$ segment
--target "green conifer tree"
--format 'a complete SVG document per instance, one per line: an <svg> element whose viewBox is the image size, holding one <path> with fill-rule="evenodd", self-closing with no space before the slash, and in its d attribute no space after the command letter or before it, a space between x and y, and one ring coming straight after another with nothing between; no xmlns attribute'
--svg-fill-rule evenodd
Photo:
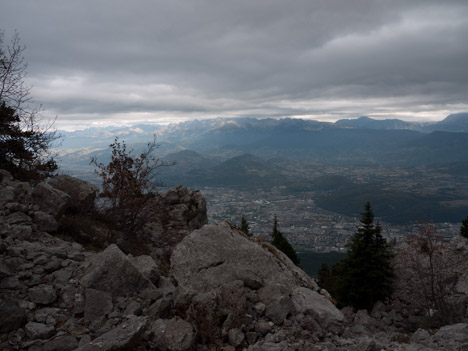
<svg viewBox="0 0 468 351"><path fill-rule="evenodd" d="M467 215L466 219L462 220L462 225L460 229L460 235L466 238L468 238L468 217Z"/></svg>
<svg viewBox="0 0 468 351"><path fill-rule="evenodd" d="M252 237L252 232L251 234L249 224L244 215L243 214L241 221L241 225L239 229L243 232L249 237Z"/></svg>
<svg viewBox="0 0 468 351"><path fill-rule="evenodd" d="M328 291L331 290L331 279L332 277L331 272L327 264L323 262L320 268L317 272L317 284L322 288Z"/></svg>
<svg viewBox="0 0 468 351"><path fill-rule="evenodd" d="M374 215L370 203L367 201L362 214L361 223L348 246L347 256L334 266L332 272L332 293L341 306L350 305L357 309L371 309L376 302L390 297L393 291L393 285L394 273L392 263L393 254L391 245L388 244L381 234L382 228L378 223L374 226Z"/></svg>
<svg viewBox="0 0 468 351"><path fill-rule="evenodd" d="M272 234L272 244L278 249L287 255L292 261L294 263L297 265L299 264L300 260L295 250L283 235L278 229L278 221L276 216L275 214L274 220L274 224Z"/></svg>

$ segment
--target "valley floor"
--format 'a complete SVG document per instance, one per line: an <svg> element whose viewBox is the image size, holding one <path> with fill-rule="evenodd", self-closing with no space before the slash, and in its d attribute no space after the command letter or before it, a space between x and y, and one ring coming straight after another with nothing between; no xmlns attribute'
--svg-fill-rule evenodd
<svg viewBox="0 0 468 351"><path fill-rule="evenodd" d="M292 194L283 194L281 188L273 188L271 192L261 191L242 191L218 187L205 187L201 190L207 202L208 216L210 222L228 220L235 224L240 225L241 217L245 216L250 225L251 232L264 237L268 239L272 228L274 214L278 217L280 229L294 247L320 252L328 252L333 251L344 252L346 244L350 239L359 221L359 217L350 217L324 210L317 206L315 202L316 193L312 192ZM395 239L397 243L402 242L407 235L417 232L418 224L400 225L382 222L384 235L389 239ZM449 238L458 234L460 223L434 223L439 235Z"/></svg>

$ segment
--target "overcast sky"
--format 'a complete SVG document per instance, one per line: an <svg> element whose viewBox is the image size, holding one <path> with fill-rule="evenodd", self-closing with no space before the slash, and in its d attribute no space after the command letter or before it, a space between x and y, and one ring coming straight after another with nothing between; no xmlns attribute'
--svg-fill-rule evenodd
<svg viewBox="0 0 468 351"><path fill-rule="evenodd" d="M75 1L53 0L0 0L0 28L5 30L5 40L17 30L26 46L25 57L29 64L28 82L33 85L32 96L44 108L47 115L57 116L57 127L84 127L94 124L110 124L149 121L167 123L197 118L245 116L258 117L299 117L330 121L364 115L378 118L391 117L409 120L439 120L451 113L468 111L468 1L394 0L239 0L233 1L211 0L85 0Z"/></svg>

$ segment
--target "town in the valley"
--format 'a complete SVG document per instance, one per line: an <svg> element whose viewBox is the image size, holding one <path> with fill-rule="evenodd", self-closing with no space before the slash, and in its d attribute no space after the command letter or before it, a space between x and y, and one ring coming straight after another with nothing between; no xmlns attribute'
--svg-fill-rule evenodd
<svg viewBox="0 0 468 351"><path fill-rule="evenodd" d="M345 251L347 243L359 224L359 217L349 217L321 209L315 204L313 192L294 195L283 195L281 189L275 188L269 192L263 191L241 191L232 189L216 187L205 187L201 190L207 201L208 217L211 222L227 220L236 225L240 225L242 216L246 218L250 226L250 230L254 236L261 236L269 239L273 224L273 219L276 214L278 219L280 231L284 234L294 247L307 249L318 252ZM403 242L405 237L418 231L418 222L407 225L396 225L380 221L376 213L376 220L380 222L383 229L383 235L388 239L393 239L398 243ZM438 235L449 238L459 233L460 223L433 223L437 230Z"/></svg>

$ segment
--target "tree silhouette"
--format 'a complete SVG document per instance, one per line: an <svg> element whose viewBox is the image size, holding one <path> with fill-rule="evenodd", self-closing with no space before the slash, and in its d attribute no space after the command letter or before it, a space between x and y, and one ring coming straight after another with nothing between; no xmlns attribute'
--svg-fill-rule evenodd
<svg viewBox="0 0 468 351"><path fill-rule="evenodd" d="M37 182L51 175L57 168L56 162L49 152L52 144L57 138L55 132L51 131L53 123L42 123L38 108L31 107L30 87L25 84L24 80L27 66L22 55L25 48L20 45L19 36L16 32L8 45L4 43L4 32L0 30L0 168L10 171L16 179Z"/></svg>
<svg viewBox="0 0 468 351"><path fill-rule="evenodd" d="M251 234L249 224L244 215L243 214L241 221L241 225L239 229L243 232L249 237L252 237L252 232Z"/></svg>
<svg viewBox="0 0 468 351"><path fill-rule="evenodd" d="M119 230L124 234L129 235L135 234L142 228L146 221L145 213L143 210L147 202L155 193L159 184L155 179L158 169L169 164L162 162L160 159L153 156L153 152L158 146L155 141L148 143L146 150L137 156L133 156L133 150L128 150L124 141L120 142L117 136L114 141L110 146L112 151L111 160L109 164L98 163L96 158L91 159L91 164L93 164L99 169L95 171L102 179L102 196L108 199L110 203L106 211L110 215L114 218Z"/></svg>
<svg viewBox="0 0 468 351"><path fill-rule="evenodd" d="M460 235L466 238L468 238L468 216L463 220L462 221L462 225L460 229Z"/></svg>
<svg viewBox="0 0 468 351"><path fill-rule="evenodd" d="M274 217L274 224L272 232L272 244L277 248L284 253L297 265L299 264L300 260L296 253L296 252L292 246L278 229L278 221L276 215Z"/></svg>
<svg viewBox="0 0 468 351"><path fill-rule="evenodd" d="M392 263L393 254L391 245L388 244L381 234L382 229L379 224L374 225L374 216L371 205L367 202L362 213L361 223L348 246L347 256L334 266L332 272L332 294L337 300L340 305L350 305L357 309L371 309L376 302L390 297L393 291L393 287L394 273Z"/></svg>

